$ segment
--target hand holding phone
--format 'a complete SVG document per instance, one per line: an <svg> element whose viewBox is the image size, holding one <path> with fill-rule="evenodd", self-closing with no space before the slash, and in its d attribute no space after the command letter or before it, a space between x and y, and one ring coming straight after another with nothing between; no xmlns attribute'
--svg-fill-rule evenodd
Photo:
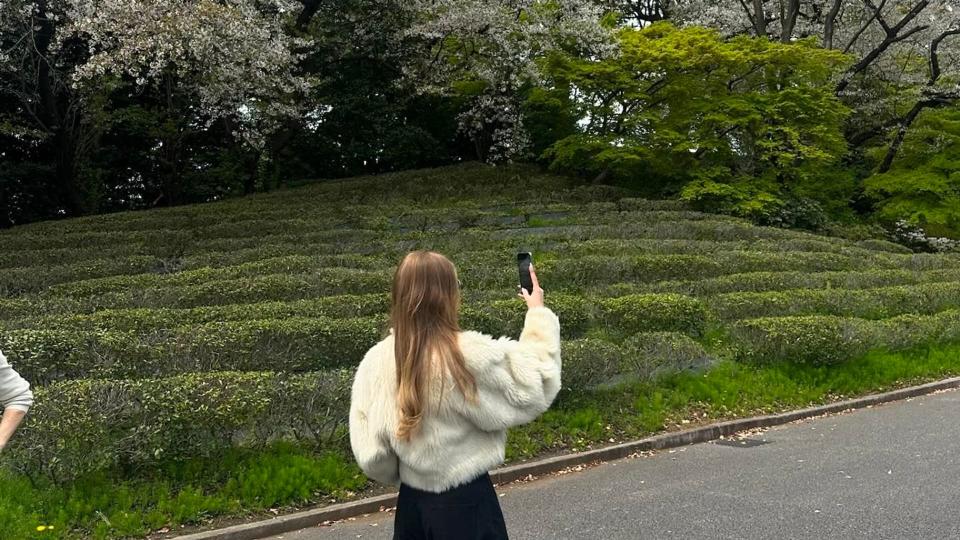
<svg viewBox="0 0 960 540"><path fill-rule="evenodd" d="M528 252L522 252L518 254L518 263L520 282L520 292L517 294L526 301L528 308L536 307L544 305L543 296L543 289L541 288L532 263L532 254Z"/></svg>

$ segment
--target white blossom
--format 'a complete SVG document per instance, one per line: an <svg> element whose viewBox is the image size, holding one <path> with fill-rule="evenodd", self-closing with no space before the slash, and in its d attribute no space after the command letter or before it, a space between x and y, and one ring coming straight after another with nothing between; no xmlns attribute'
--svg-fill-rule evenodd
<svg viewBox="0 0 960 540"><path fill-rule="evenodd" d="M269 130L272 118L299 114L299 108L289 104L299 100L271 100L276 96L302 95L310 88L309 81L293 75L292 70L300 59L295 50L306 43L290 37L283 27L285 14L296 9L297 3L286 0L65 0L66 23L57 34L60 45L72 38L86 42L90 57L71 74L76 84L95 83L98 78L110 74L129 77L137 86L175 84L177 92L195 96L198 108L197 113L211 122L223 116L241 116L246 127L257 126L256 131ZM256 145L262 133L246 133L245 139ZM239 115L242 108L247 114Z"/></svg>
<svg viewBox="0 0 960 540"><path fill-rule="evenodd" d="M416 82L418 90L425 93L450 93L453 81L472 80L482 83L484 90L459 117L461 131L475 138L482 133L492 133L488 160L503 160L521 156L528 145L528 136L522 127L522 116L514 97L522 86L543 82L538 63L553 51L576 49L587 55L600 56L614 52L610 33L601 26L602 9L593 3L575 0L413 0L409 5L414 12L416 21L405 34L406 38L427 44L427 54L411 56L404 69L407 78Z"/></svg>

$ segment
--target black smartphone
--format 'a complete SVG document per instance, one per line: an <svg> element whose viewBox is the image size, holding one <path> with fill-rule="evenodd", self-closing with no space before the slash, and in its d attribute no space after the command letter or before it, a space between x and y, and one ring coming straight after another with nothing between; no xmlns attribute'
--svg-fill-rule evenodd
<svg viewBox="0 0 960 540"><path fill-rule="evenodd" d="M520 252L517 256L519 271L520 284L522 288L526 289L528 293L533 293L533 284L530 272L530 266L532 263L532 253L528 252Z"/></svg>

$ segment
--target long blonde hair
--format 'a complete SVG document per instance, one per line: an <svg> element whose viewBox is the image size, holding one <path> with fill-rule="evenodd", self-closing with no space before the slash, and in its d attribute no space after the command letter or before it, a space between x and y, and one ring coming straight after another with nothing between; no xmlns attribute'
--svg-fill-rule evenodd
<svg viewBox="0 0 960 540"><path fill-rule="evenodd" d="M474 376L467 368L458 341L459 330L458 313L460 301L460 290L456 270L452 262L441 254L429 251L413 251L405 257L395 272L392 289L390 320L394 335L394 348L398 386L397 401L399 412L398 439L409 441L421 425L432 376L437 368L441 369L440 374L449 373L464 396L472 400L476 398L476 384ZM439 358L439 366L432 363L431 358Z"/></svg>

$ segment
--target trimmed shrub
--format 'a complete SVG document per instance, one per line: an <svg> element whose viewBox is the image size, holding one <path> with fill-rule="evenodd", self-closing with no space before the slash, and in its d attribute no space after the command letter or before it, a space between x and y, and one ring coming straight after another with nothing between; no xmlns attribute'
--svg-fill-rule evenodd
<svg viewBox="0 0 960 540"><path fill-rule="evenodd" d="M866 289L897 285L906 285L918 283L933 283L953 281L960 281L960 268L945 270L935 270L924 272L897 269L883 270L811 272L756 272L736 274L695 281L668 281L636 287L647 292L673 292L696 295L708 295L741 292L759 292L775 290L804 289Z"/></svg>
<svg viewBox="0 0 960 540"><path fill-rule="evenodd" d="M630 281L650 282L672 277L682 276L689 277L715 275L722 272L720 266L710 258L698 255L626 256L608 257L607 256L589 256L566 258L544 262L537 261L537 272L553 287L584 287Z"/></svg>
<svg viewBox="0 0 960 540"><path fill-rule="evenodd" d="M563 386L566 391L573 393L592 390L628 382L649 380L662 374L694 369L701 369L715 362L702 346L688 336L673 332L642 332L631 336L620 346L600 339L588 338L562 342L563 371Z"/></svg>
<svg viewBox="0 0 960 540"><path fill-rule="evenodd" d="M907 314L880 321L875 323L882 337L882 345L893 350L904 349L927 343L946 343L960 341L960 310L953 309L927 316Z"/></svg>
<svg viewBox="0 0 960 540"><path fill-rule="evenodd" d="M703 369L715 363L716 359L707 353L701 344L686 335L674 332L640 332L627 339L623 346L625 361L632 369L632 376L641 380L651 379L663 374L682 371Z"/></svg>
<svg viewBox="0 0 960 540"><path fill-rule="evenodd" d="M189 285L151 286L136 287L128 284L120 291L111 291L111 287L104 283L87 284L83 282L55 288L50 292L61 297L77 299L86 311L111 308L161 307L182 308L236 304L249 304L267 301L289 301L335 295L376 293L389 290L391 278L389 271L370 272L346 268L328 268L305 274L276 274L206 282Z"/></svg>
<svg viewBox="0 0 960 540"><path fill-rule="evenodd" d="M733 320L758 317L815 314L847 316L870 319L880 319L907 313L930 313L960 307L960 283L932 283L916 285L855 290L833 289L805 289L758 293L750 292L723 294L706 300L711 309L723 320Z"/></svg>
<svg viewBox="0 0 960 540"><path fill-rule="evenodd" d="M26 329L7 331L0 334L0 346L19 372L36 386L69 379L92 378L139 378L175 375L182 373L226 370L235 371L311 371L325 368L356 365L368 349L382 338L386 320L381 316L360 318L292 318L218 322L141 334L103 329Z"/></svg>
<svg viewBox="0 0 960 540"><path fill-rule="evenodd" d="M562 386L565 392L575 393L590 390L614 382L621 376L623 369L624 354L620 347L612 343L600 339L587 338L563 342L561 348L561 356L563 365Z"/></svg>
<svg viewBox="0 0 960 540"><path fill-rule="evenodd" d="M0 294L15 295L38 291L55 284L108 276L138 274L150 271L156 264L156 258L147 256L131 256L117 259L96 259L76 262L71 264L55 266L21 267L0 269Z"/></svg>
<svg viewBox="0 0 960 540"><path fill-rule="evenodd" d="M17 298L0 298L0 321L23 317L29 314L35 310L35 306L28 300Z"/></svg>
<svg viewBox="0 0 960 540"><path fill-rule="evenodd" d="M0 269L21 267L54 266L65 265L99 259L109 259L124 258L136 255L142 255L142 253L127 246L104 247L94 250L71 247L61 248L26 250L15 251L15 255L8 257L0 257Z"/></svg>
<svg viewBox="0 0 960 540"><path fill-rule="evenodd" d="M352 366L358 364L365 352L382 338L385 330L385 320L382 316L351 319L317 319L295 318L210 323L193 328L182 328L172 338L171 352L181 365L177 371L244 370L308 371L331 367Z"/></svg>
<svg viewBox="0 0 960 540"><path fill-rule="evenodd" d="M904 315L877 321L829 316L811 316L764 318L739 321L732 326L732 334L737 342L737 355L740 360L763 363L788 361L821 365L842 362L861 355L871 349L884 348L892 350L905 349L931 343L946 343L960 341L960 310L949 310L931 315Z"/></svg>
<svg viewBox="0 0 960 540"><path fill-rule="evenodd" d="M866 239L856 242L857 245L872 250L903 254L912 254L913 252L905 246L887 240L877 239Z"/></svg>
<svg viewBox="0 0 960 540"><path fill-rule="evenodd" d="M662 331L673 331L693 335L700 335L705 331L707 319L707 309L700 300L686 296L674 294L639 294L601 300L600 304L603 320L609 329L623 335L631 335L639 332Z"/></svg>
<svg viewBox="0 0 960 540"><path fill-rule="evenodd" d="M201 285L213 281L222 281L247 277L277 274L300 274L320 267L321 258L304 256L285 256L251 262L229 267L213 268L208 267L168 274L114 275L100 279L89 279L55 287L50 292L55 295L72 296L88 296L132 289Z"/></svg>
<svg viewBox="0 0 960 540"><path fill-rule="evenodd" d="M506 336L517 338L522 331L527 309L525 303L519 299L512 299L465 305L461 307L461 326L465 329L478 331L495 337ZM547 306L555 312L560 320L561 336L566 339L572 339L585 333L594 316L594 306L581 297L562 293L552 293L546 299Z"/></svg>
<svg viewBox="0 0 960 540"><path fill-rule="evenodd" d="M14 442L5 452L21 471L33 476L41 475L62 482L91 471L149 466L165 460L207 456L233 446L261 446L279 439L299 439L327 446L341 436L348 416L351 370L338 370L290 375L271 373L239 373L231 372L188 374L169 378L132 380L81 380L64 382L37 389L36 402Z"/></svg>
<svg viewBox="0 0 960 540"><path fill-rule="evenodd" d="M737 356L739 360L766 364L786 361L819 365L835 364L866 353L869 349L880 346L883 342L877 325L866 320L828 316L801 316L796 317L761 318L739 321L733 325L732 332L738 347Z"/></svg>
<svg viewBox="0 0 960 540"><path fill-rule="evenodd" d="M689 205L685 202L680 200L654 200L639 198L626 197L618 200L617 205L620 210L628 211L632 210L637 211L670 210L681 211L690 209Z"/></svg>
<svg viewBox="0 0 960 540"><path fill-rule="evenodd" d="M133 366L142 373L149 373L153 368L153 356L142 340L132 333L102 330L95 331L45 329L19 329L0 332L0 348L20 374L35 386L39 386L62 380L102 376L112 373L116 376L128 376L135 373Z"/></svg>

